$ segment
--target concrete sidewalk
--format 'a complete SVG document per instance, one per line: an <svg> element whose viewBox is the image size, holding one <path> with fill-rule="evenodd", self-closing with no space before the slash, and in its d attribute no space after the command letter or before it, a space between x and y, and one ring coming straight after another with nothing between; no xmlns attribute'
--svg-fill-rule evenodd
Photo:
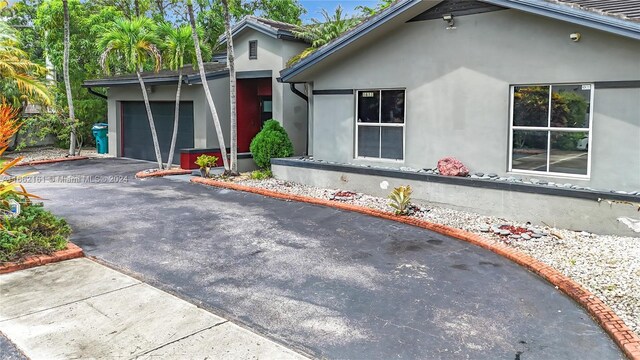
<svg viewBox="0 0 640 360"><path fill-rule="evenodd" d="M128 359L137 358L169 358L192 359L196 358L253 359L305 359L301 355L178 298L88 259L84 258L62 262L0 276L0 330L31 359L106 358Z"/></svg>

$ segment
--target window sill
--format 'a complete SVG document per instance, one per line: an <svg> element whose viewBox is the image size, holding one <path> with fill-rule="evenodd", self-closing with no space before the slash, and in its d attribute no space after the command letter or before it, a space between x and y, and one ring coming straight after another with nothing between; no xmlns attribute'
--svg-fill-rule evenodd
<svg viewBox="0 0 640 360"><path fill-rule="evenodd" d="M574 175L558 173L546 172L531 171L521 170L512 170L507 172L507 174L518 175L524 175L532 177L536 176L549 178L566 179L576 180L589 181L590 179L590 175Z"/></svg>
<svg viewBox="0 0 640 360"><path fill-rule="evenodd" d="M404 164L405 160L398 160L381 158L363 157L356 157L352 159L355 161L363 161L374 162L389 163L400 164Z"/></svg>

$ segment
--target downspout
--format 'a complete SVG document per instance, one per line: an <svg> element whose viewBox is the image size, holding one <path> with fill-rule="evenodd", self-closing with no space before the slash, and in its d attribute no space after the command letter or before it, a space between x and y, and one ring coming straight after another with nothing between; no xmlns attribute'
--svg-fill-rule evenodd
<svg viewBox="0 0 640 360"><path fill-rule="evenodd" d="M290 88L292 92L304 100L308 103L309 99L308 96L300 91L295 87L296 83L290 83Z"/></svg>
<svg viewBox="0 0 640 360"><path fill-rule="evenodd" d="M108 97L106 95L99 93L95 91L90 87L87 87L88 92L96 96L106 100Z"/></svg>
<svg viewBox="0 0 640 360"><path fill-rule="evenodd" d="M296 95L304 100L307 104L307 126L309 126L309 121L308 106L309 100L308 96L300 91L295 87L296 83L289 83L290 85L290 90ZM306 150L305 155L309 155L309 129L307 129L306 134Z"/></svg>

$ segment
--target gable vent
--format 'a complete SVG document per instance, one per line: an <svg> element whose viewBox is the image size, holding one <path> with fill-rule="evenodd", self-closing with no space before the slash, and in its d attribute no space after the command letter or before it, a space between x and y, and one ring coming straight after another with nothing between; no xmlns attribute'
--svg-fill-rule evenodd
<svg viewBox="0 0 640 360"><path fill-rule="evenodd" d="M253 40L249 41L249 59L257 59L257 49L258 51L257 44L257 40Z"/></svg>

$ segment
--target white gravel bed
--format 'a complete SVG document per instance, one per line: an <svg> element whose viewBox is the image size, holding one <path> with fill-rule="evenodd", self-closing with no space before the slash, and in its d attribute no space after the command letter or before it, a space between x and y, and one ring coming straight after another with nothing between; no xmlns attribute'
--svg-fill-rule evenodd
<svg viewBox="0 0 640 360"><path fill-rule="evenodd" d="M68 156L68 149L64 149L53 147L34 147L30 148L26 148L20 151L8 152L3 155L10 158L24 157L21 163L36 161L64 158ZM92 157L109 157L109 154L98 154L95 148L91 147L91 148L82 148L80 154L76 153L76 155Z"/></svg>
<svg viewBox="0 0 640 360"><path fill-rule="evenodd" d="M633 331L640 334L640 237L625 237L593 234L549 227L534 227L540 232L548 235L527 240L501 237L491 232L485 232L490 226L511 225L531 229L530 225L499 218L487 216L425 204L414 204L421 210L412 215L429 221L473 232L493 241L506 243L551 266L576 281L595 294L618 314ZM238 180L237 183L276 191L331 200L338 189L324 189L270 178L265 180ZM358 193L352 199L345 202L390 212L387 199Z"/></svg>

